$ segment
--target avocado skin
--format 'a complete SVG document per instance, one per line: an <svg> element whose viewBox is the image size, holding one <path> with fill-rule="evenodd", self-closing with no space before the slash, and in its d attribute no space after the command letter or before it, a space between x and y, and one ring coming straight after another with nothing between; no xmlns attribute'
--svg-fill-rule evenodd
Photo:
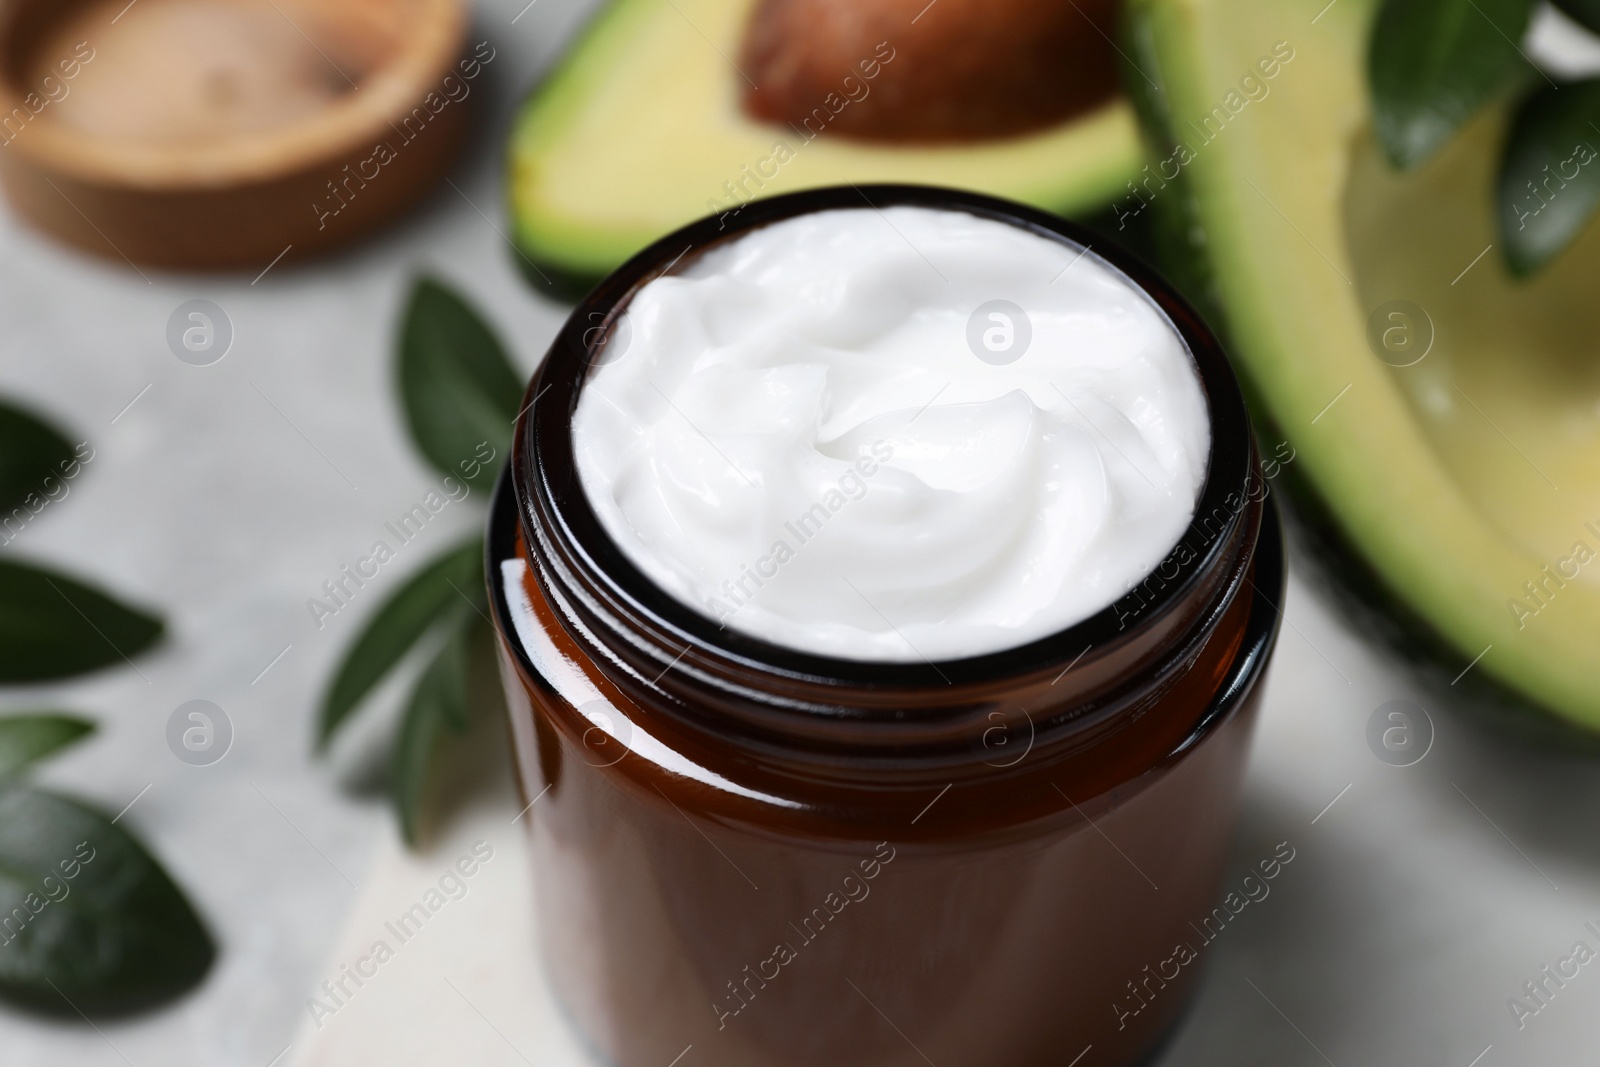
<svg viewBox="0 0 1600 1067"><path fill-rule="evenodd" d="M1476 669L1462 673L1470 662L1447 643L1429 623L1392 592L1345 538L1318 491L1289 464L1277 478L1289 506L1284 509L1292 557L1300 574L1328 600L1350 629L1373 640L1385 656L1444 706L1457 710L1502 736L1533 745L1600 755L1600 737L1570 722ZM1263 421L1255 414L1260 435Z"/></svg>
<svg viewBox="0 0 1600 1067"><path fill-rule="evenodd" d="M1534 746L1600 755L1600 737L1482 672L1467 669L1471 661L1451 646L1427 620L1396 594L1350 542L1321 492L1290 463L1272 483L1282 488L1284 521L1291 556L1299 573L1323 595L1350 629L1371 639L1387 659L1438 701L1502 737ZM1191 302L1228 350L1231 344L1228 316L1214 281L1214 271L1188 173L1183 171L1170 183L1174 195L1158 198L1128 226L1128 240ZM1134 104L1149 159L1165 158L1177 145L1166 103L1162 63L1141 29L1135 4L1125 4L1119 28L1124 87ZM1242 365L1237 370L1259 441L1290 440L1269 417L1255 380ZM1115 212L1106 212L1102 225L1110 238L1117 239Z"/></svg>
<svg viewBox="0 0 1600 1067"><path fill-rule="evenodd" d="M570 270L551 262L533 257L513 242L507 249L513 264L528 284L538 293L554 301L575 304L579 303L603 280L605 276Z"/></svg>

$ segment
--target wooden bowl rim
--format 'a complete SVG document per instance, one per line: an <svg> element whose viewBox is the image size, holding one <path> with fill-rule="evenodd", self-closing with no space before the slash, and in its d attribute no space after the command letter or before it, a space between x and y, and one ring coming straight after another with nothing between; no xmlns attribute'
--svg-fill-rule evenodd
<svg viewBox="0 0 1600 1067"><path fill-rule="evenodd" d="M394 124L420 106L429 90L442 90L442 82L463 52L468 17L463 0L408 0L416 9L397 38L398 46L352 90L312 116L277 127L200 144L174 146L105 138L56 122L31 122L0 150L22 154L43 170L86 183L151 191L217 190L281 179L344 158L370 141L374 149L398 130ZM4 56L17 9L26 4L52 4L58 0L0 0L0 56ZM0 77L0 116L10 115L15 108L27 109L9 78Z"/></svg>

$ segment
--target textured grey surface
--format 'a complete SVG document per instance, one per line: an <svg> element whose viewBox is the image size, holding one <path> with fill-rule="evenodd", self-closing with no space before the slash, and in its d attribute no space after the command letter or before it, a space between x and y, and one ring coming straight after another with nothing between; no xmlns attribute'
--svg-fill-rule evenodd
<svg viewBox="0 0 1600 1067"><path fill-rule="evenodd" d="M500 51L482 91L493 99L481 148L422 211L373 242L316 267L271 270L262 280L141 274L56 247L0 215L0 387L35 404L97 448L84 476L3 552L63 565L163 611L172 634L156 653L78 684L0 694L0 709L65 706L99 718L102 734L50 766L44 778L116 810L139 796L126 817L191 890L223 946L218 967L198 993L162 1012L115 1023L48 1022L0 1008L0 1063L13 1067L66 1063L91 1067L265 1067L305 1030L305 998L324 975L359 896L378 895L396 865L371 862L392 818L382 800L341 785L336 768L310 760L311 711L340 648L398 575L478 526L480 498L448 508L350 608L316 630L304 601L435 483L403 434L389 373L394 321L411 275L431 270L473 294L528 370L561 320L564 309L529 294L492 227L502 226L499 148L510 109L588 5L560 0L494 0L479 9L479 33ZM1581 940L1600 950L1584 922L1600 920L1600 766L1558 754L1528 751L1477 731L1403 682L1296 584L1255 747L1230 883L1285 840L1297 853L1264 901L1248 906L1210 949L1205 989L1163 1065L1543 1064L1591 1061L1600 1029L1600 967L1585 966L1519 1031L1506 1002ZM1384 701L1411 696L1430 708L1438 736L1425 760L1409 768L1387 766L1366 747L1366 719ZM232 751L213 767L186 766L166 749L165 722L178 704L201 697L223 707L237 730ZM171 310L196 297L220 304L235 327L233 351L212 367L191 367L173 357L163 337ZM431 1034L483 1024L443 994L391 1022ZM490 914L459 926L465 956L515 952ZM489 1039L476 1063L524 1063L522 1052Z"/></svg>

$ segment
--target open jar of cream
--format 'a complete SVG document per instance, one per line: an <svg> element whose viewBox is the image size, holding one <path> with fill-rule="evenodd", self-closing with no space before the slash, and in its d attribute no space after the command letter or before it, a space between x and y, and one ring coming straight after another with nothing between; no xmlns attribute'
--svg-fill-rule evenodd
<svg viewBox="0 0 1600 1067"><path fill-rule="evenodd" d="M488 565L519 772L534 829L541 936L556 993L603 1058L622 1067L811 1065L990 1064L1132 1064L1152 1054L1193 992L1234 813L1261 675L1275 639L1284 568L1276 511L1264 488L1240 391L1214 337L1160 279L1053 216L989 198L939 189L884 186L807 192L758 202L666 237L606 279L573 314L532 382L490 522Z"/></svg>

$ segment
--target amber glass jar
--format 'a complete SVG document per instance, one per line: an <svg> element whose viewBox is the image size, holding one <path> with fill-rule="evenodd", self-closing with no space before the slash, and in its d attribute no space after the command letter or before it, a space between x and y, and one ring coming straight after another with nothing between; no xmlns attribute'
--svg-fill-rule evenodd
<svg viewBox="0 0 1600 1067"><path fill-rule="evenodd" d="M626 1067L684 1067L1058 1066L1092 1047L1094 1067L1140 1062L1173 1027L1204 963L1200 922L1211 912L1227 847L1255 710L1254 691L1275 639L1285 569L1276 514L1261 479L1241 394L1215 338L1160 278L1115 252L1090 251L1147 293L1186 342L1203 382L1213 433L1207 475L1193 523L1167 560L1120 602L1059 634L999 653L929 664L853 662L793 651L723 628L653 585L604 533L574 471L571 414L623 308L637 288L717 242L782 218L828 208L905 204L969 211L1083 249L1086 236L1058 218L986 197L910 186L804 192L746 206L737 216L701 221L655 244L612 275L576 309L532 381L491 519L488 562L519 773L533 828L542 947L557 995L604 1061Z"/></svg>

